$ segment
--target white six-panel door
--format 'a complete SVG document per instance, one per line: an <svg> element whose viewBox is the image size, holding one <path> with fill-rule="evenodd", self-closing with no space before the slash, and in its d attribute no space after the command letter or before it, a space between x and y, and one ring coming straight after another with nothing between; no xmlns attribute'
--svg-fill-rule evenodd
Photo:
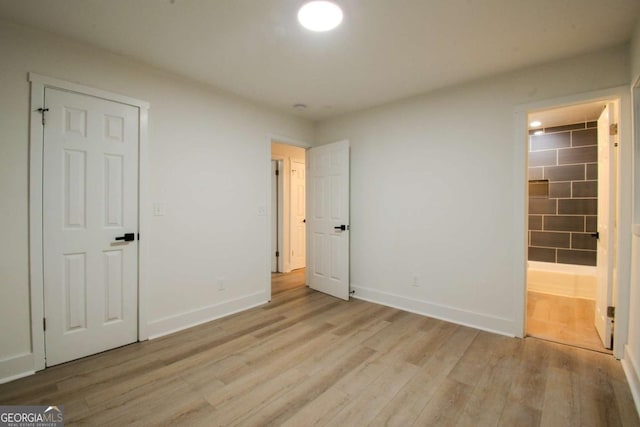
<svg viewBox="0 0 640 427"><path fill-rule="evenodd" d="M114 240L126 233L138 233L138 156L139 134L138 108L86 95L47 88L45 92L46 120L44 128L43 215L43 237L46 364L50 366L137 341L137 274L138 264L137 241L124 242Z"/></svg>
<svg viewBox="0 0 640 427"><path fill-rule="evenodd" d="M307 151L308 200L307 209L307 218L308 232L307 237L310 241L308 246L309 252L307 270L307 278L309 287L345 300L349 300L349 149L349 141L339 142L312 148Z"/></svg>
<svg viewBox="0 0 640 427"><path fill-rule="evenodd" d="M615 107L614 103L608 103L598 120L598 230L599 236L597 246L597 283L595 313L595 326L605 348L612 348L612 320L607 315L607 307L612 305L612 298L614 254L614 225L616 201L615 176L611 167L615 158L613 153L616 135L610 135L610 125L615 122Z"/></svg>
<svg viewBox="0 0 640 427"><path fill-rule="evenodd" d="M305 185L306 180L305 175L305 165L304 161L291 159L291 176L290 185L291 189L290 198L290 219L291 229L290 233L291 251L291 269L305 268L306 252L306 228L305 219L306 211L305 200L306 196Z"/></svg>

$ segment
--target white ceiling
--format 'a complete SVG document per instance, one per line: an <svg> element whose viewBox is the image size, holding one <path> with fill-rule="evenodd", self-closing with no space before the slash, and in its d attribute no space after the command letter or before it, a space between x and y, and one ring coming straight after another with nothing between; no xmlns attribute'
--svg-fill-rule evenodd
<svg viewBox="0 0 640 427"><path fill-rule="evenodd" d="M639 0L336 0L344 9L345 21L331 33L312 33L300 27L296 20L296 13L303 0L0 0L0 17L68 36L240 95L246 98L315 120L400 99L420 93L502 72L620 44L629 40L635 22L640 14ZM307 103L308 109L301 111L291 108L294 103Z"/></svg>
<svg viewBox="0 0 640 427"><path fill-rule="evenodd" d="M528 117L529 122L539 121L543 124L540 127L549 127L587 122L592 121L596 121L599 117L607 102L605 101L598 101L589 103L582 104L530 113Z"/></svg>

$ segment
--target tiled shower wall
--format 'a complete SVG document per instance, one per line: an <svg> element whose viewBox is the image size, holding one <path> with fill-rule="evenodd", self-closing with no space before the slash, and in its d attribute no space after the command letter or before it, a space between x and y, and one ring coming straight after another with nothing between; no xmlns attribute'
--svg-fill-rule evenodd
<svg viewBox="0 0 640 427"><path fill-rule="evenodd" d="M590 234L597 232L597 122L588 122L544 129L544 134L530 136L529 145L529 237L528 260L535 261L596 266L596 259L597 240Z"/></svg>

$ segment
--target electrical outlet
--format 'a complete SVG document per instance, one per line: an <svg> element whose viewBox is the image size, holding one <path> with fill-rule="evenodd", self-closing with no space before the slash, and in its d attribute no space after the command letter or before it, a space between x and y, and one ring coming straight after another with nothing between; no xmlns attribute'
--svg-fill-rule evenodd
<svg viewBox="0 0 640 427"><path fill-rule="evenodd" d="M219 292L220 291L224 291L225 289L225 281L223 277L218 277L217 282Z"/></svg>
<svg viewBox="0 0 640 427"><path fill-rule="evenodd" d="M259 216L266 216L266 206L264 205L258 205L257 210L258 217Z"/></svg>

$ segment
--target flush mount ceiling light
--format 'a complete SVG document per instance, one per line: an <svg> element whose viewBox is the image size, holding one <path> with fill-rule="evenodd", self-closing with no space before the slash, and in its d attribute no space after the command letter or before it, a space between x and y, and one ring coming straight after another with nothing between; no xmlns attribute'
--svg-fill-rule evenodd
<svg viewBox="0 0 640 427"><path fill-rule="evenodd" d="M540 121L536 120L537 121L533 121L530 123L530 127L536 128L534 127L539 127L543 124Z"/></svg>
<svg viewBox="0 0 640 427"><path fill-rule="evenodd" d="M302 26L312 31L319 32L329 31L337 27L342 21L343 17L343 13L340 7L336 4L330 1L311 1L304 4L298 11L298 20Z"/></svg>

